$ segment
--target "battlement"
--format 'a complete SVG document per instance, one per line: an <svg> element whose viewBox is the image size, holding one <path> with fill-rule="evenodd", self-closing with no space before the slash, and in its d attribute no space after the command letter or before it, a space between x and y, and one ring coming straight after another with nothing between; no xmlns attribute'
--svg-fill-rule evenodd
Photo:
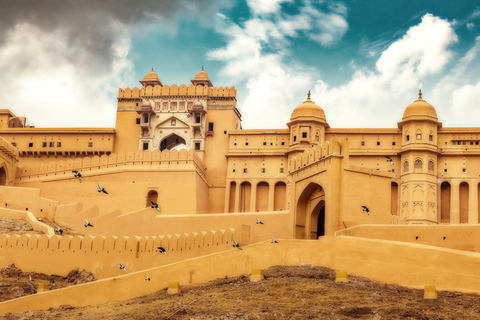
<svg viewBox="0 0 480 320"><path fill-rule="evenodd" d="M291 157L289 160L289 171L293 172L309 165L317 162L322 161L326 158L333 156L343 157L348 160L349 154L349 143L346 139L341 142L333 139L329 141L324 141L323 143L307 149L304 152L297 156Z"/></svg>
<svg viewBox="0 0 480 320"><path fill-rule="evenodd" d="M162 86L158 85L154 87L149 86L140 88L132 88L119 89L118 99L128 99L135 98L139 99L146 96L168 97L175 96L197 96L220 97L236 97L236 92L235 87L214 87L212 88L204 86L192 84L188 86L184 85L179 86L175 85L170 86L166 85Z"/></svg>
<svg viewBox="0 0 480 320"><path fill-rule="evenodd" d="M203 177L205 176L205 166L203 162L194 150L181 149L180 151L176 150L165 150L161 151L157 149L153 151L149 150L138 150L134 152L123 153L89 157L81 159L53 162L34 167L25 166L17 169L16 176L16 182L20 182L37 178L44 178L48 176L70 175L73 170L81 171L81 172L112 168L119 168L130 165L148 167L154 169L161 169L163 168L171 170L180 169L185 169L185 165L192 164Z"/></svg>

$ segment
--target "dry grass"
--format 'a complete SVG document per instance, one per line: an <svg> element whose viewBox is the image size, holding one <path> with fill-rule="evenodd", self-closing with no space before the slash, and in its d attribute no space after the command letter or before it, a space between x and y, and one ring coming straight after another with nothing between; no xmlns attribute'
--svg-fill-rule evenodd
<svg viewBox="0 0 480 320"><path fill-rule="evenodd" d="M334 271L324 267L300 266L295 267L275 266L264 271L265 280L252 284L246 275L233 278L218 279L205 284L182 287L182 294L171 296L166 293L166 289L143 297L122 302L109 303L101 306L92 306L80 308L65 306L47 311L37 311L3 316L8 319L160 319L215 319L393 319L480 319L480 296L475 294L467 294L448 292L440 292L437 300L423 300L423 290L411 289L395 285L389 285L352 275L349 283L336 283Z"/></svg>

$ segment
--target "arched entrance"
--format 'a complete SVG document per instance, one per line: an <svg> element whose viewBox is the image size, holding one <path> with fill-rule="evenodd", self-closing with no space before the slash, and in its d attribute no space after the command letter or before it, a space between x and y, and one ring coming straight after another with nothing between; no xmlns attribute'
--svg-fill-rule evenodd
<svg viewBox="0 0 480 320"><path fill-rule="evenodd" d="M171 150L175 149L179 150L185 148L186 148L186 144L185 140L181 137L175 134L173 134L163 139L160 144L160 151L162 151L166 149Z"/></svg>
<svg viewBox="0 0 480 320"><path fill-rule="evenodd" d="M152 202L153 200L153 202L158 204L158 195L157 191L153 190L150 190L147 195L146 206L148 207L152 205L151 201Z"/></svg>
<svg viewBox="0 0 480 320"><path fill-rule="evenodd" d="M297 203L295 218L295 238L300 239L315 239L326 234L326 212L325 207L326 201L325 196L325 192L321 185L314 183L310 183L303 191Z"/></svg>
<svg viewBox="0 0 480 320"><path fill-rule="evenodd" d="M6 175L6 171L4 167L1 167L0 170L0 185L5 186L7 181Z"/></svg>

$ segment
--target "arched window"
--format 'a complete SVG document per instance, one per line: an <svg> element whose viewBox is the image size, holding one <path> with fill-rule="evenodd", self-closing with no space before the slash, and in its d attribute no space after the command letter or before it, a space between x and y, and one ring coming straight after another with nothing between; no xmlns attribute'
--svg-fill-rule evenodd
<svg viewBox="0 0 480 320"><path fill-rule="evenodd" d="M428 171L434 171L434 163L431 159L428 164Z"/></svg>
<svg viewBox="0 0 480 320"><path fill-rule="evenodd" d="M417 169L421 169L422 167L422 161L420 159L416 159L418 160L415 160L414 164L414 168Z"/></svg>
<svg viewBox="0 0 480 320"><path fill-rule="evenodd" d="M150 190L147 195L146 205L147 207L152 206L152 202L151 204L152 200L153 202L158 204L158 195L157 191L153 190Z"/></svg>
<svg viewBox="0 0 480 320"><path fill-rule="evenodd" d="M409 171L409 165L408 161L405 161L404 164L404 171L405 173Z"/></svg>

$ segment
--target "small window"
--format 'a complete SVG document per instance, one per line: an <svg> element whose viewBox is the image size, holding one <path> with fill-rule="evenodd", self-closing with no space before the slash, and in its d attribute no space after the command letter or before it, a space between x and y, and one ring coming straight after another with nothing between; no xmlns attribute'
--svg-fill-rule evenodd
<svg viewBox="0 0 480 320"><path fill-rule="evenodd" d="M473 145L473 141L470 141L470 145Z"/></svg>
<svg viewBox="0 0 480 320"><path fill-rule="evenodd" d="M392 143L392 146L395 146L396 144L394 140Z"/></svg>
<svg viewBox="0 0 480 320"><path fill-rule="evenodd" d="M307 132L302 132L302 138L307 138Z"/></svg>
<svg viewBox="0 0 480 320"><path fill-rule="evenodd" d="M455 145L456 145L456 141L452 141L452 144Z"/></svg>
<svg viewBox="0 0 480 320"><path fill-rule="evenodd" d="M93 142L88 142L88 147L93 147Z"/></svg>
<svg viewBox="0 0 480 320"><path fill-rule="evenodd" d="M285 146L285 142L281 142L282 147L284 144ZM478 142L477 143L478 145Z"/></svg>
<svg viewBox="0 0 480 320"><path fill-rule="evenodd" d="M144 123L148 123L148 116L147 114L144 118Z"/></svg>
<svg viewBox="0 0 480 320"><path fill-rule="evenodd" d="M200 143L196 142L195 145L195 150L198 151L200 150Z"/></svg>
<svg viewBox="0 0 480 320"><path fill-rule="evenodd" d="M405 161L404 166L404 172L408 172L409 170L409 165L408 161Z"/></svg>
<svg viewBox="0 0 480 320"><path fill-rule="evenodd" d="M479 141L475 141L475 145L479 145Z"/></svg>
<svg viewBox="0 0 480 320"><path fill-rule="evenodd" d="M317 134L315 137L315 141L318 142L319 142L319 137Z"/></svg>
<svg viewBox="0 0 480 320"><path fill-rule="evenodd" d="M238 144L234 143L234 147L235 146Z"/></svg>
<svg viewBox="0 0 480 320"><path fill-rule="evenodd" d="M406 141L409 141L409 135L406 135Z"/></svg>
<svg viewBox="0 0 480 320"><path fill-rule="evenodd" d="M47 147L47 143L45 142L43 142L42 145L43 148Z"/></svg>
<svg viewBox="0 0 480 320"><path fill-rule="evenodd" d="M280 168L280 173L284 173L284 168Z"/></svg>
<svg viewBox="0 0 480 320"><path fill-rule="evenodd" d="M466 141L463 141L463 145L466 145Z"/></svg>
<svg viewBox="0 0 480 320"><path fill-rule="evenodd" d="M446 145L449 143L445 142L445 146Z"/></svg>
<svg viewBox="0 0 480 320"><path fill-rule="evenodd" d="M433 141L433 135L429 135L429 141Z"/></svg>
<svg viewBox="0 0 480 320"><path fill-rule="evenodd" d="M445 167L444 172L447 172L447 169Z"/></svg>
<svg viewBox="0 0 480 320"><path fill-rule="evenodd" d="M148 142L144 142L143 145L143 150L148 150L149 146L149 143Z"/></svg>
<svg viewBox="0 0 480 320"><path fill-rule="evenodd" d="M14 142L10 143L12 144L12 146L16 147L16 143Z"/></svg>
<svg viewBox="0 0 480 320"><path fill-rule="evenodd" d="M377 141L377 146L380 146L380 141Z"/></svg>
<svg viewBox="0 0 480 320"><path fill-rule="evenodd" d="M417 140L421 140L422 139L422 135L420 134L416 134L416 138Z"/></svg>
<svg viewBox="0 0 480 320"><path fill-rule="evenodd" d="M392 169L391 171L392 173L395 172L395 169Z"/></svg>
<svg viewBox="0 0 480 320"><path fill-rule="evenodd" d="M209 122L208 127L208 131L213 131L214 125L214 123L213 122Z"/></svg>
<svg viewBox="0 0 480 320"><path fill-rule="evenodd" d="M244 168L243 172L246 173L247 173L247 168Z"/></svg>
<svg viewBox="0 0 480 320"><path fill-rule="evenodd" d="M49 145L49 147L54 147L55 145L55 143L54 142L50 142Z"/></svg>
<svg viewBox="0 0 480 320"><path fill-rule="evenodd" d="M247 142L245 144L247 147L249 143Z"/></svg>
<svg viewBox="0 0 480 320"><path fill-rule="evenodd" d="M464 168L463 167L462 172L466 172L466 168Z"/></svg>
<svg viewBox="0 0 480 320"><path fill-rule="evenodd" d="M201 122L201 118L200 115L196 114L195 117L195 123L197 123L197 124Z"/></svg>
<svg viewBox="0 0 480 320"><path fill-rule="evenodd" d="M265 168L261 168L261 173L265 173Z"/></svg>
<svg viewBox="0 0 480 320"><path fill-rule="evenodd" d="M57 147L61 147L61 142L57 142Z"/></svg>
<svg viewBox="0 0 480 320"><path fill-rule="evenodd" d="M428 169L429 171L433 171L434 169L434 165L433 161L429 161L428 165Z"/></svg>
<svg viewBox="0 0 480 320"><path fill-rule="evenodd" d="M361 141L361 146L365 146L365 141Z"/></svg>
<svg viewBox="0 0 480 320"><path fill-rule="evenodd" d="M224 134L227 134L227 131L224 131Z"/></svg>
<svg viewBox="0 0 480 320"><path fill-rule="evenodd" d="M235 171L237 170L233 169L233 173L235 173Z"/></svg>
<svg viewBox="0 0 480 320"><path fill-rule="evenodd" d="M29 147L33 147L33 143L29 143Z"/></svg>
<svg viewBox="0 0 480 320"><path fill-rule="evenodd" d="M141 119L140 118L136 118L136 124L140 124Z"/></svg>
<svg viewBox="0 0 480 320"><path fill-rule="evenodd" d="M294 136L293 139L294 143L296 140L296 136Z"/></svg>
<svg viewBox="0 0 480 320"><path fill-rule="evenodd" d="M417 169L421 169L422 167L422 161L420 160L415 160L414 164L414 168Z"/></svg>

